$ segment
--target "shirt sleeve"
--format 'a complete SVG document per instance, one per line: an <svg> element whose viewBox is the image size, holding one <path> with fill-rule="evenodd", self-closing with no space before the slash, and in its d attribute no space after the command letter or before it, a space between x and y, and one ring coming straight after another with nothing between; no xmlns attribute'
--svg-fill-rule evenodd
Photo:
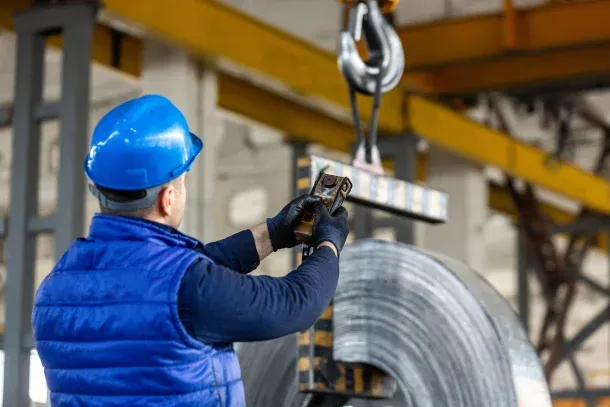
<svg viewBox="0 0 610 407"><path fill-rule="evenodd" d="M253 235L250 230L244 230L219 241L206 244L198 250L209 257L217 264L241 273L247 274L259 267L260 261Z"/></svg>
<svg viewBox="0 0 610 407"><path fill-rule="evenodd" d="M179 315L187 332L196 339L207 344L219 344L268 340L280 337L309 328L324 312L336 290L339 272L338 258L330 247L320 247L295 270L280 278L246 275L206 261L195 262L184 276L178 294Z"/></svg>

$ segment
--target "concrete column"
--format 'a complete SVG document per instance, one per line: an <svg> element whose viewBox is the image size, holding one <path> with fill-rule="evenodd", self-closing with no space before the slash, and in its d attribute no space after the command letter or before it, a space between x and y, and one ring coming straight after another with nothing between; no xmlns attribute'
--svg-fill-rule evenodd
<svg viewBox="0 0 610 407"><path fill-rule="evenodd" d="M153 93L160 94L168 98L182 110L192 131L205 141L203 152L192 167L187 179L187 197L186 208L181 228L183 232L205 241L212 241L215 237L213 221L214 217L212 201L214 194L214 185L216 181L215 160L221 122L217 114L217 75L213 68L205 66L200 62L194 59L185 51L147 39L144 49L144 66L142 76L142 90L144 94Z"/></svg>
<svg viewBox="0 0 610 407"><path fill-rule="evenodd" d="M484 174L483 169L462 158L436 148L430 148L427 175L427 185L431 188L439 190L448 194L449 208L449 220L445 225L426 226L423 238L423 246L428 249L446 254L466 263L477 270L482 271L485 265L485 245L483 231L488 212L488 197L487 184Z"/></svg>

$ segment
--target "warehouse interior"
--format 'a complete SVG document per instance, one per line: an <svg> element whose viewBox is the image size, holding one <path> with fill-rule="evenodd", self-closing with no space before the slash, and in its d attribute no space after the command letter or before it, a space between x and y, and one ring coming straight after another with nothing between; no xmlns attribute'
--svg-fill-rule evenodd
<svg viewBox="0 0 610 407"><path fill-rule="evenodd" d="M278 211L298 192L298 159L309 154L348 164L356 141L346 84L337 65L337 44L342 25L345 3L324 0L175 0L171 3L158 0L0 0L0 221L0 270L3 348L3 407L50 406L43 371L34 349L30 321L34 291L72 240L85 234L92 215L99 210L96 199L88 193L82 168L93 127L109 109L121 102L148 92L168 96L185 114L193 132L204 138L203 158L191 170L187 208L181 231L208 243L261 222ZM552 371L548 384L553 407L610 407L610 159L610 0L401 0L387 17L396 31L404 49L405 67L399 85L383 95L379 119L379 144L387 174L448 195L446 221L436 223L385 217L349 201L352 231L348 243L368 236L385 241L400 241L453 258L475 269L512 305L536 350L549 304L556 308L540 364ZM280 277L294 265L294 252L277 252L263 262L257 273ZM370 121L371 98L359 97L362 120ZM402 407L410 404L389 401L369 406ZM547 275L549 288L540 284L540 275Z"/></svg>

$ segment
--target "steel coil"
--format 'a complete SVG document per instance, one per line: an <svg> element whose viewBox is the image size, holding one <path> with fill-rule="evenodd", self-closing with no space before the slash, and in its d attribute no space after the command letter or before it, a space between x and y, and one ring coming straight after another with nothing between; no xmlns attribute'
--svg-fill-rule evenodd
<svg viewBox="0 0 610 407"><path fill-rule="evenodd" d="M341 257L341 274L335 299L334 346L335 358L340 361L369 363L396 377L400 390L393 402L349 403L355 406L369 405L427 407L451 406L460 407L551 407L549 394L539 361L509 304L482 278L468 267L443 255L430 253L408 245L366 239L345 247ZM239 344L238 348L249 407L294 407L302 398L296 385L296 340L293 335L279 340L252 344Z"/></svg>

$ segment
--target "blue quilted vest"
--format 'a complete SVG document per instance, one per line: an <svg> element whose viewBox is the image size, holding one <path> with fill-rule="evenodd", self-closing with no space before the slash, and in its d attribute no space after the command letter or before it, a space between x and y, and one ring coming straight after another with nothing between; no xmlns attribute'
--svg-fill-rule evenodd
<svg viewBox="0 0 610 407"><path fill-rule="evenodd" d="M232 345L208 346L190 337L181 324L177 311L177 295L183 274L196 259L211 260L194 250L198 242L190 237L135 219L97 214L91 224L89 236L75 241L41 285L36 294L32 320L37 351L44 367L47 384L51 392L51 404L55 407L98 406L152 406L245 407L245 399L239 364Z"/></svg>

